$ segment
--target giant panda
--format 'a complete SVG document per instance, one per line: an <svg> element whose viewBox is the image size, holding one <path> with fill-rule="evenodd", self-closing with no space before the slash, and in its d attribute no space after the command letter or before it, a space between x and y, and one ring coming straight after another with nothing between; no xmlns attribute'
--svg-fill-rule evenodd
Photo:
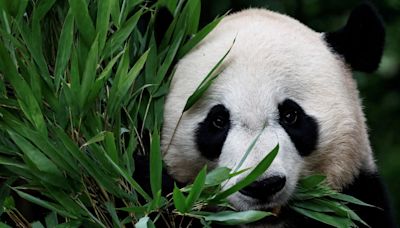
<svg viewBox="0 0 400 228"><path fill-rule="evenodd" d="M352 76L352 71L373 72L378 66L382 55L384 43L384 27L378 14L369 4L362 4L353 10L345 26L337 31L321 33L314 31L291 17L263 9L248 9L226 16L210 34L195 48L177 63L165 105L161 144L162 143L163 158L169 174L179 183L190 183L204 165L211 169L220 166L234 168L239 162L249 145L261 131L260 137L241 168L254 167L279 143L279 152L269 169L254 182L229 198L229 202L238 210L283 208L275 221L262 221L253 225L261 227L322 227L321 225L292 213L285 206L292 197L300 177L316 173L327 175L327 183L333 188L381 208L356 207L352 208L372 227L395 227L384 186L381 182L368 137L367 127L356 83ZM182 113L187 100L208 73L232 45L231 50L219 70L219 76L196 104L187 111ZM231 179L223 187L227 188L243 178L246 172Z"/></svg>

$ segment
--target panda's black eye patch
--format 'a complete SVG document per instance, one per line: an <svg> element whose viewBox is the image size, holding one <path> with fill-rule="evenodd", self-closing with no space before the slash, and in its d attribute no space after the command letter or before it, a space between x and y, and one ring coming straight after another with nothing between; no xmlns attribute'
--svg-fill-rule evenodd
<svg viewBox="0 0 400 228"><path fill-rule="evenodd" d="M195 137L196 144L198 149L203 156L211 160L218 158L221 152L224 143L230 128L230 115L228 111L223 104L219 104L212 107L208 113L206 118L199 124L196 130Z"/></svg>
<svg viewBox="0 0 400 228"><path fill-rule="evenodd" d="M306 156L310 154L315 149L318 139L318 126L317 122L314 117L307 115L301 107L294 101L290 99L287 99L278 105L279 115L279 121L280 125L284 128L287 133L296 147L301 156Z"/></svg>

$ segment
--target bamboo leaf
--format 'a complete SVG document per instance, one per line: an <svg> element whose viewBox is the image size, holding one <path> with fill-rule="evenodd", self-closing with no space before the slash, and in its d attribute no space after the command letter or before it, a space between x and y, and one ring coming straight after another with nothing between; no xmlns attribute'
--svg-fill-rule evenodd
<svg viewBox="0 0 400 228"><path fill-rule="evenodd" d="M112 180L104 177L105 175L103 170L96 165L96 163L92 162L86 154L80 151L76 144L68 137L62 129L55 127L54 131L56 135L61 141L67 150L82 166L99 184L109 191L114 194L120 195L122 191L120 191Z"/></svg>
<svg viewBox="0 0 400 228"><path fill-rule="evenodd" d="M89 51L85 66L84 72L82 78L80 94L80 108L82 109L86 106L87 109L86 103L88 96L95 81L96 72L98 60L98 37L96 37Z"/></svg>
<svg viewBox="0 0 400 228"><path fill-rule="evenodd" d="M202 96L212 83L219 75L220 74L215 74L216 70L218 69L226 57L230 52L235 42L235 40L234 39L232 44L228 50L217 63L211 70L196 89L194 92L188 99L183 110L183 112L184 112L191 108Z"/></svg>
<svg viewBox="0 0 400 228"><path fill-rule="evenodd" d="M73 38L73 25L74 19L72 14L70 10L67 15L62 28L60 37L57 50L57 55L56 59L54 75L55 79L55 85L56 91L58 91L62 77L63 74L66 66L70 57L71 53Z"/></svg>
<svg viewBox="0 0 400 228"><path fill-rule="evenodd" d="M52 161L50 160L40 151L25 139L22 137L10 131L7 132L16 144L26 156L35 166L38 170L59 176L62 181L63 177L63 176L60 171Z"/></svg>
<svg viewBox="0 0 400 228"><path fill-rule="evenodd" d="M119 156L115 142L114 134L111 132L106 132L104 140L104 143L106 152L113 161L118 164L119 158Z"/></svg>
<svg viewBox="0 0 400 228"><path fill-rule="evenodd" d="M96 34L96 30L95 29L87 7L88 6L85 0L69 0L70 5L70 9L72 13L74 16L76 23L77 21L76 25L81 35L87 46L91 46L90 45L94 39Z"/></svg>
<svg viewBox="0 0 400 228"><path fill-rule="evenodd" d="M315 175L309 176L300 180L299 182L299 186L303 188L310 189L311 189L322 183L326 178L326 176L317 174Z"/></svg>
<svg viewBox="0 0 400 228"><path fill-rule="evenodd" d="M233 172L237 172L241 167L244 162L247 158L249 154L253 149L256 143L263 132L264 132L266 126L265 124L260 132L247 148L245 153L238 164L237 165Z"/></svg>
<svg viewBox="0 0 400 228"><path fill-rule="evenodd" d="M348 218L344 218L336 216L325 214L320 212L312 211L297 207L292 207L295 211L303 215L326 224L339 228L346 228L354 226L354 223Z"/></svg>
<svg viewBox="0 0 400 228"><path fill-rule="evenodd" d="M112 202L106 202L105 205L107 210L111 216L113 223L113 227L117 227L121 228L124 226L122 226L120 221L119 220L118 216L116 212L115 207Z"/></svg>
<svg viewBox="0 0 400 228"><path fill-rule="evenodd" d="M54 227L58 224L58 220L57 215L55 212L53 212L49 213L45 218L45 221L46 227Z"/></svg>
<svg viewBox="0 0 400 228"><path fill-rule="evenodd" d="M142 188L131 176L118 165L106 154L105 154L107 158L112 165L119 174L137 191L145 200L150 201L151 201L151 198Z"/></svg>
<svg viewBox="0 0 400 228"><path fill-rule="evenodd" d="M98 8L96 22L96 26L97 34L99 38L99 50L102 51L105 44L107 38L107 34L109 27L109 23L111 11L113 3L113 1L109 0L100 0L102 1L98 1Z"/></svg>
<svg viewBox="0 0 400 228"><path fill-rule="evenodd" d="M223 18L225 15L223 17L219 17L213 20L212 22L208 24L194 35L191 39L186 42L179 50L178 55L177 53L177 58L180 59L196 46L199 43L216 27Z"/></svg>
<svg viewBox="0 0 400 228"><path fill-rule="evenodd" d="M186 34L193 34L197 32L200 18L201 2L200 0L189 0L186 4L185 8L186 7L188 7L187 16L188 16L187 21L187 30Z"/></svg>
<svg viewBox="0 0 400 228"><path fill-rule="evenodd" d="M209 173L208 173L206 177L205 184L207 186L213 186L221 184L223 182L231 177L230 175L231 169L224 167L218 167L214 169Z"/></svg>
<svg viewBox="0 0 400 228"><path fill-rule="evenodd" d="M69 212L64 210L63 208L59 206L49 202L36 197L29 194L21 191L15 188L12 189L22 198L28 201L43 207L48 209L52 211L54 211L63 216L68 217L73 219L77 219L77 217Z"/></svg>
<svg viewBox="0 0 400 228"><path fill-rule="evenodd" d="M206 174L207 168L206 165L198 174L191 187L191 189L185 201L185 210L187 211L191 210L194 204L198 199L199 198L204 186L206 178Z"/></svg>
<svg viewBox="0 0 400 228"><path fill-rule="evenodd" d="M227 225L239 225L254 222L266 217L272 215L272 213L263 211L247 210L249 211L236 212L238 211L224 211L220 212L212 213L203 217L207 221L211 221L216 222L220 224Z"/></svg>
<svg viewBox="0 0 400 228"><path fill-rule="evenodd" d="M94 143L96 143L104 140L105 136L108 133L105 131L103 131L99 133L95 136L90 139L85 143L81 146L81 148L85 147Z"/></svg>
<svg viewBox="0 0 400 228"><path fill-rule="evenodd" d="M15 177L10 177L10 178L3 182L2 185L1 187L0 185L0 217L2 214L5 210L3 210L7 207L3 207L4 204L6 200L6 198L10 196L10 190L11 190L10 186L15 182L17 178Z"/></svg>
<svg viewBox="0 0 400 228"><path fill-rule="evenodd" d="M12 228L12 227L2 222L0 222L0 228Z"/></svg>
<svg viewBox="0 0 400 228"><path fill-rule="evenodd" d="M154 130L151 138L150 157L150 181L152 193L154 199L156 197L158 192L161 190L162 182L162 162L160 144L160 138L159 134L157 130Z"/></svg>
<svg viewBox="0 0 400 228"><path fill-rule="evenodd" d="M123 99L139 74L143 67L146 61L147 57L149 51L146 51L136 62L135 64L127 74L122 73L118 74L116 80L111 90L110 95L108 110L109 115L112 116L119 107L120 106ZM121 64L123 65L124 69L128 66L123 63Z"/></svg>
<svg viewBox="0 0 400 228"><path fill-rule="evenodd" d="M179 188L178 188L175 183L173 191L173 200L175 208L181 213L185 213L186 211L186 199L185 197Z"/></svg>
<svg viewBox="0 0 400 228"><path fill-rule="evenodd" d="M16 66L12 62L8 55L6 50L2 43L0 43L0 70L3 74L6 79L10 81L16 93L20 107L29 120L43 135L47 135L47 131L45 123L40 107L35 98L31 90L26 82L17 72Z"/></svg>
<svg viewBox="0 0 400 228"><path fill-rule="evenodd" d="M45 228L41 222L40 221L36 221L37 222L33 222L31 225L32 228Z"/></svg>
<svg viewBox="0 0 400 228"><path fill-rule="evenodd" d="M279 145L277 145L256 167L244 178L229 188L221 192L215 196L214 200L217 201L225 198L236 192L255 181L259 176L267 170L276 156L279 150Z"/></svg>
<svg viewBox="0 0 400 228"><path fill-rule="evenodd" d="M142 11L144 10L139 10L139 11L129 18L129 20L118 30L109 38L105 46L105 50L104 57L108 57L112 55L118 48L122 47L124 43L137 25L137 23L144 12Z"/></svg>
<svg viewBox="0 0 400 228"><path fill-rule="evenodd" d="M165 76L169 68L170 70L171 66L171 65L179 48L182 41L184 34L182 30L177 36L177 37L168 49L168 51L164 60L158 71L153 83L156 84L161 84L161 83ZM155 91L154 89L153 94Z"/></svg>
<svg viewBox="0 0 400 228"><path fill-rule="evenodd" d="M366 203L352 196L343 194L341 193L337 193L329 196L330 197L339 200L363 206L372 207L376 207L376 206L369 204Z"/></svg>

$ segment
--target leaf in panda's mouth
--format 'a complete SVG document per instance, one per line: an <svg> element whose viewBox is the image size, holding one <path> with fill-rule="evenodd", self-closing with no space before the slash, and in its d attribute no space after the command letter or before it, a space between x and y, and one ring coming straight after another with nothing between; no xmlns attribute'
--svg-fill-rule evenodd
<svg viewBox="0 0 400 228"><path fill-rule="evenodd" d="M369 227L368 224L364 221L352 210L345 204L355 204L362 206L374 207L374 206L363 202L357 199L352 196L337 192L329 187L325 181L326 177L322 175L311 175L300 180L292 201L289 203L289 207L294 211L304 216L335 227L357 227L355 221Z"/></svg>

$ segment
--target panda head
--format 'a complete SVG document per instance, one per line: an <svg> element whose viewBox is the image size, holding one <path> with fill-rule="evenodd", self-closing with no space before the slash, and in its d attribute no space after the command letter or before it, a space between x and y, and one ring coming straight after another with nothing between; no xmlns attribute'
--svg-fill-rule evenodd
<svg viewBox="0 0 400 228"><path fill-rule="evenodd" d="M225 17L213 31L193 50L178 62L166 102L162 138L163 156L169 173L179 182L191 182L204 165L213 168L222 166L233 168L237 166L252 141L260 134L256 144L243 164L241 169L255 167L278 143L280 147L279 152L269 169L252 184L231 196L229 200L238 210L255 209L263 209L282 206L290 199L301 176L313 173L321 173L327 176L328 184L339 190L351 183L361 171L372 171L376 169L370 147L364 118L357 88L351 72L355 70L370 72L378 67L382 53L384 34L382 23L373 9L367 5L361 5L352 12L346 25L340 30L329 33L317 33L291 17L261 9L245 10ZM231 51L220 68L220 74L203 96L192 108L182 114L186 101L213 67L229 49L236 38ZM224 187L228 187L242 179L247 173L233 177Z"/></svg>

